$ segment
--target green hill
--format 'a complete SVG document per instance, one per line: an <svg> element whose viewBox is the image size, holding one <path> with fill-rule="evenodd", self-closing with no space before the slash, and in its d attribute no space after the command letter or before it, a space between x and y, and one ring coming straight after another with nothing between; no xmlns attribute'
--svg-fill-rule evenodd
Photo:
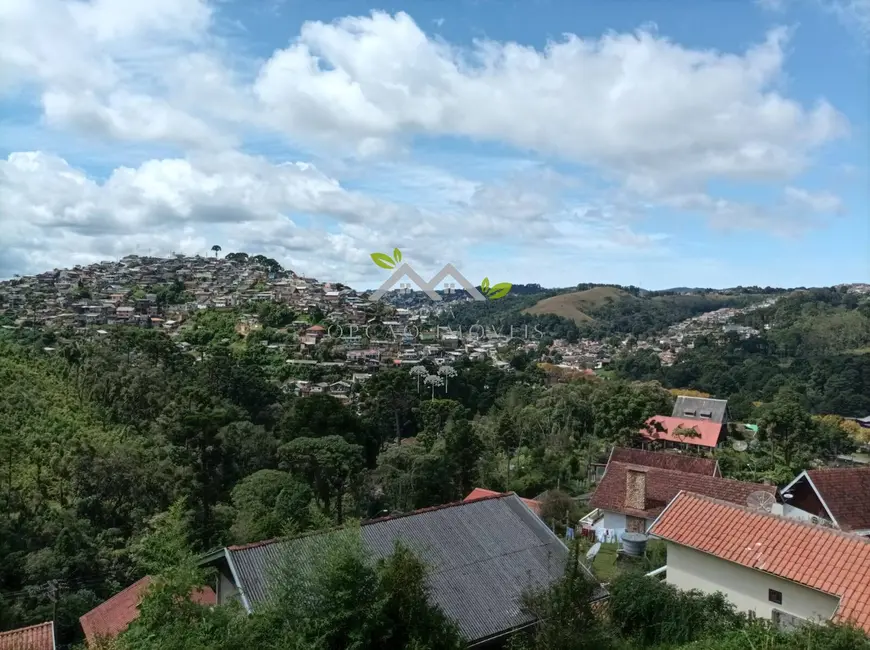
<svg viewBox="0 0 870 650"><path fill-rule="evenodd" d="M639 300L620 288L608 286L601 286L582 291L572 292L558 295L543 299L532 306L522 310L522 314L537 315L543 315L550 314L571 320L579 326L594 319L590 313L608 304L624 300Z"/></svg>

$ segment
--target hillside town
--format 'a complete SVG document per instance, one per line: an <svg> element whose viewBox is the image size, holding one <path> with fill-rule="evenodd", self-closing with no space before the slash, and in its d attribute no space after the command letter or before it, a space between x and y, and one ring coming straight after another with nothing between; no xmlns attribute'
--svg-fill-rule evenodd
<svg viewBox="0 0 870 650"><path fill-rule="evenodd" d="M186 351L201 358L203 351L185 335L196 328L197 315L210 310L236 314L235 332L243 337L264 330L255 309L264 303L286 306L295 316L292 322L275 330L275 340L260 339L270 352L286 356L286 362L294 367L315 366L342 374L337 395L344 397L348 384L357 383L382 364L415 365L428 358L440 365L462 358L490 360L509 371L509 355L520 349L534 350L547 336L535 326L500 333L481 325L465 329L435 323L457 303L472 300L463 290L444 289L442 303L436 306L421 293L405 287L387 294L376 310L364 291L299 275L264 256L233 253L221 258L216 250L214 257L176 255L164 258L129 255L118 260L49 271L0 282L0 313L8 317L6 328L27 325L72 331L83 336L105 336L110 325L162 329ZM577 342L553 339L543 357L563 369L582 371L602 370L621 352L650 349L658 355L663 365L671 365L682 350L693 347L694 339L702 335L720 336L732 332L744 338L759 335L758 330L730 323L736 316L774 304L776 296L746 307L719 309L679 322L657 337L635 341L632 336L619 340L581 339ZM294 390L327 391L328 383L313 386L300 379Z"/></svg>

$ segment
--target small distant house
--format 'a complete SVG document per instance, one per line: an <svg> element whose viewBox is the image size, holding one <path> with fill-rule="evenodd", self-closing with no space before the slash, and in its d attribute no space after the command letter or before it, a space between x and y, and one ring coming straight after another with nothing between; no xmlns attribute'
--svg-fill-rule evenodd
<svg viewBox="0 0 870 650"><path fill-rule="evenodd" d="M301 342L305 345L310 346L316 345L327 333L327 329L319 325L314 325L306 330Z"/></svg>
<svg viewBox="0 0 870 650"><path fill-rule="evenodd" d="M17 629L0 633L0 650L56 650L55 631L54 622L46 622L41 624Z"/></svg>
<svg viewBox="0 0 870 650"><path fill-rule="evenodd" d="M665 540L667 550L666 581L683 590L696 589L708 594L721 593L739 610L753 617L768 619L781 629L792 629L808 622L850 623L870 634L870 594L867 578L870 573L870 544L862 537L683 491L665 509L650 528L650 535Z"/></svg>
<svg viewBox="0 0 870 650"><path fill-rule="evenodd" d="M112 639L125 630L139 615L138 606L152 580L151 576L146 576L80 617L80 622L88 644L94 646L102 639ZM203 605L213 605L217 602L214 592L211 588L207 587L194 593L192 600ZM4 648L0 643L0 649Z"/></svg>
<svg viewBox="0 0 870 650"><path fill-rule="evenodd" d="M846 531L850 531L862 536L870 536L870 467L853 467L849 468L827 468L804 471L780 491L787 506L783 515L793 518L808 520L812 523L831 526Z"/></svg>

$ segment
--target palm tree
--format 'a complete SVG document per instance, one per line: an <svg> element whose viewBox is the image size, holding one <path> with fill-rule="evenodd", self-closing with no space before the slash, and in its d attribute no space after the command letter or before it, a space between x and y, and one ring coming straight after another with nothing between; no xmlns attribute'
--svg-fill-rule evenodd
<svg viewBox="0 0 870 650"><path fill-rule="evenodd" d="M416 377L417 379L418 395L420 391L420 382L422 377L428 374L427 369L421 365L417 365L412 367L410 371L411 375Z"/></svg>
<svg viewBox="0 0 870 650"><path fill-rule="evenodd" d="M215 257L217 257L219 251L220 252L222 250L221 246L217 245L213 245L211 248L211 250L215 253Z"/></svg>
<svg viewBox="0 0 870 650"><path fill-rule="evenodd" d="M435 400L434 399L434 395L435 387L443 385L443 379L438 375L427 375L424 380L424 384L431 386L432 390L431 399Z"/></svg>
<svg viewBox="0 0 870 650"><path fill-rule="evenodd" d="M444 377L445 387L445 394L447 394L449 387L449 378L456 377L458 372L451 366L446 364L441 366L438 370L438 374Z"/></svg>

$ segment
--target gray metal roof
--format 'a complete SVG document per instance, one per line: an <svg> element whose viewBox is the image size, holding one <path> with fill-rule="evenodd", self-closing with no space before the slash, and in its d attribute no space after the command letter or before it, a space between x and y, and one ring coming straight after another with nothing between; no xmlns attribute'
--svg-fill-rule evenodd
<svg viewBox="0 0 870 650"><path fill-rule="evenodd" d="M561 576L569 553L566 546L515 494L444 506L402 516L365 523L359 528L364 549L375 559L389 556L400 541L428 565L430 596L458 626L464 638L471 642L497 635L532 621L532 617L521 611L521 597L525 589L549 585ZM268 600L276 569L290 556L294 562L303 562L322 552L327 540L343 532L331 532L294 539L228 549L243 591L253 607Z"/></svg>
<svg viewBox="0 0 870 650"><path fill-rule="evenodd" d="M685 396L678 396L675 402L672 417L701 419L708 420L719 423L724 423L726 416L727 400L704 398Z"/></svg>

